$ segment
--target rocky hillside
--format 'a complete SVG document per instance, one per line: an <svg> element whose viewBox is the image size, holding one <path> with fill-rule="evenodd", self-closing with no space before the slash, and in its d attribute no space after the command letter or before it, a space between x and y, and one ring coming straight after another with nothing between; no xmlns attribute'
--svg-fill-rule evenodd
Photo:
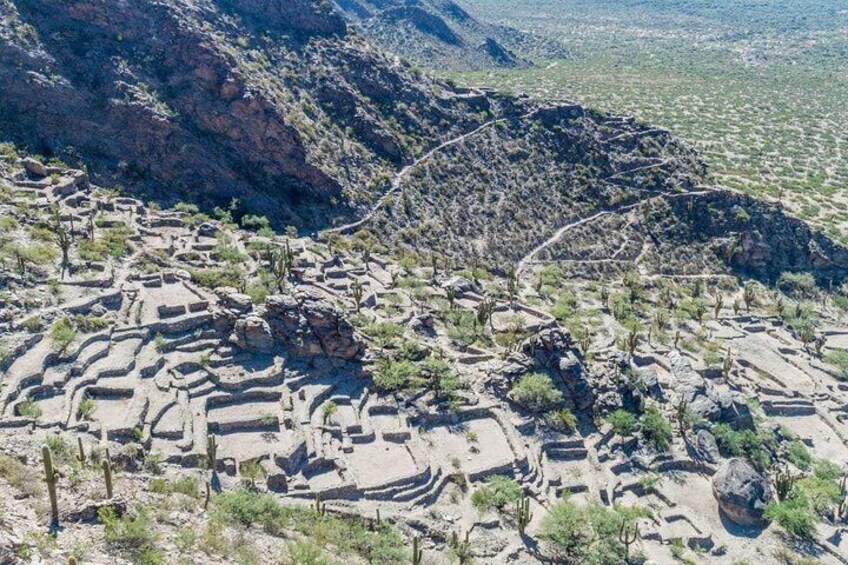
<svg viewBox="0 0 848 565"><path fill-rule="evenodd" d="M340 11L325 1L311 0L248 1L198 0L111 2L92 0L2 1L0 77L4 85L0 132L34 152L72 162L82 159L95 180L167 204L191 200L206 210L229 208L236 219L261 212L279 229L290 224L303 232L327 229L348 234L362 228L401 253L434 254L520 272L540 261L558 257L579 272L619 275L634 265L648 274L737 271L768 281L786 270L810 270L821 280L841 280L848 266L845 252L776 209L717 189L699 156L662 129L647 127L630 119L600 114L571 103L536 103L525 98L457 88L425 76L377 50L347 25ZM449 3L432 4L462 20L464 14ZM608 249L597 247L625 233L634 235ZM781 246L769 241L767 229L779 229ZM659 222L665 210L674 216Z"/></svg>
<svg viewBox="0 0 848 565"><path fill-rule="evenodd" d="M374 43L391 52L401 55L417 65L430 68L461 70L476 70L494 67L517 67L531 64L516 55L518 51L548 58L563 58L568 56L566 49L557 43L508 27L489 24L477 19L452 0L337 0L337 4L349 20L360 28Z"/></svg>

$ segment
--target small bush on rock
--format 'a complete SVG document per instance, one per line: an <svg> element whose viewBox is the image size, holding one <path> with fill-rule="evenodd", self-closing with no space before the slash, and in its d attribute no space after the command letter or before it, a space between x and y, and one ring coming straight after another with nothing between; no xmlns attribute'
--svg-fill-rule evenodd
<svg viewBox="0 0 848 565"><path fill-rule="evenodd" d="M531 412L539 413L554 409L562 400L563 396L562 392L557 389L550 377L540 373L532 373L521 378L512 388L510 394L513 400L520 405Z"/></svg>

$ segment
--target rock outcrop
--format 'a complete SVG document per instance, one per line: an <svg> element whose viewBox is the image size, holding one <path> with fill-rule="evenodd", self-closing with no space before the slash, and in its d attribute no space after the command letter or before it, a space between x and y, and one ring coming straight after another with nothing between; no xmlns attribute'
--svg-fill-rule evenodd
<svg viewBox="0 0 848 565"><path fill-rule="evenodd" d="M287 293L269 296L263 305L254 307L248 296L238 293L235 289L223 287L215 290L220 299L219 331L230 334L229 341L240 349L262 353L284 352L288 355L297 358L309 358L324 356L348 361L358 358L363 352L363 344L355 335L353 326L346 320L344 314L309 287L298 288Z"/></svg>
<svg viewBox="0 0 848 565"><path fill-rule="evenodd" d="M763 514L766 506L772 499L772 492L767 478L758 472L748 463L741 459L731 459L722 466L713 478L712 487L713 493L719 504L720 509L729 519L738 524L746 526L760 526L764 524Z"/></svg>
<svg viewBox="0 0 848 565"><path fill-rule="evenodd" d="M687 402L690 408L705 420L728 423L734 430L752 429L754 425L753 417L749 407L742 396L729 390L709 383L705 378L692 369L691 364L676 349L669 353L668 357L674 377L674 387L680 399Z"/></svg>
<svg viewBox="0 0 848 565"><path fill-rule="evenodd" d="M594 401L594 393L587 377L587 373L580 356L571 337L564 331L558 328L550 328L542 331L523 343L518 353L512 355L491 377L486 385L495 390L498 395L506 397L515 381L525 374L534 371L544 372L550 375L557 386L564 389L566 402L569 408L580 410L589 408Z"/></svg>

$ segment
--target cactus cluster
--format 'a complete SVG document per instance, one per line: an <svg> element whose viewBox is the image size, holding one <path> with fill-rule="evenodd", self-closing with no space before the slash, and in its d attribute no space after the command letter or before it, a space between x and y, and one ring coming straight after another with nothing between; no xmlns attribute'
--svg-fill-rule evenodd
<svg viewBox="0 0 848 565"><path fill-rule="evenodd" d="M792 474L786 466L776 472L774 478L774 485L777 496L780 501L786 500L797 482L798 476Z"/></svg>

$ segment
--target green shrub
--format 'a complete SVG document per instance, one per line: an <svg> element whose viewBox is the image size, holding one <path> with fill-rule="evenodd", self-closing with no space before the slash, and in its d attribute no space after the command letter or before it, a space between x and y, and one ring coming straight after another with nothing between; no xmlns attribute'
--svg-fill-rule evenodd
<svg viewBox="0 0 848 565"><path fill-rule="evenodd" d="M192 498L199 498L199 482L196 477L187 475L171 480L159 477L155 477L150 480L149 488L150 492L161 494L170 494L179 493Z"/></svg>
<svg viewBox="0 0 848 565"><path fill-rule="evenodd" d="M790 443L787 448L787 459L800 469L802 470L806 470L810 468L812 462L812 458L806 447L801 441L795 440Z"/></svg>
<svg viewBox="0 0 848 565"><path fill-rule="evenodd" d="M404 334L405 329L402 325L388 322L371 323L364 328L364 333L375 340L384 347L400 337Z"/></svg>
<svg viewBox="0 0 848 565"><path fill-rule="evenodd" d="M337 562L323 549L310 540L290 541L286 546L286 554L288 561L285 562L299 565L336 565Z"/></svg>
<svg viewBox="0 0 848 565"><path fill-rule="evenodd" d="M551 310L551 312L559 321L566 321L576 313L578 304L575 297L567 293L563 292L558 298L555 304Z"/></svg>
<svg viewBox="0 0 848 565"><path fill-rule="evenodd" d="M51 327L50 334L50 339L55 350L60 351L64 351L76 337L77 333L72 324L68 318L61 318L55 322Z"/></svg>
<svg viewBox="0 0 848 565"><path fill-rule="evenodd" d="M795 298L810 298L816 295L818 287L814 277L811 273L794 273L786 272L781 274L777 282L777 287L786 294Z"/></svg>
<svg viewBox="0 0 848 565"><path fill-rule="evenodd" d="M265 216L251 215L245 215L241 221L242 228L254 231L264 230L270 230L270 221Z"/></svg>
<svg viewBox="0 0 848 565"><path fill-rule="evenodd" d="M612 427L615 434L622 437L630 437L638 430L638 422L636 416L624 409L618 409L607 416L607 421Z"/></svg>
<svg viewBox="0 0 848 565"><path fill-rule="evenodd" d="M764 514L765 519L776 521L791 535L798 538L812 539L815 535L816 529L816 517L810 506L809 502L802 496L793 496L781 502L772 502L766 508Z"/></svg>
<svg viewBox="0 0 848 565"><path fill-rule="evenodd" d="M248 256L241 252L236 245L229 244L218 244L213 251L217 260L225 262L234 265L242 264L248 260Z"/></svg>
<svg viewBox="0 0 848 565"><path fill-rule="evenodd" d="M848 350L842 349L835 349L827 354L824 361L836 369L841 380L848 380Z"/></svg>
<svg viewBox="0 0 848 565"><path fill-rule="evenodd" d="M251 527L255 524L260 526L267 532L273 534L279 534L289 521L289 512L271 496L243 488L215 496L213 500L213 516L229 526Z"/></svg>
<svg viewBox="0 0 848 565"><path fill-rule="evenodd" d="M106 544L136 565L164 565L165 559L161 550L157 546L158 538L154 526L149 517L147 510L143 507L136 508L134 516L129 513L120 518L111 507L104 507L99 510L98 515L100 521L104 526L104 535Z"/></svg>
<svg viewBox="0 0 848 565"><path fill-rule="evenodd" d="M108 253L108 249L104 241L96 240L92 240L88 239L81 242L78 247L78 252L81 259L87 262L101 262L105 260Z"/></svg>
<svg viewBox="0 0 848 565"><path fill-rule="evenodd" d="M96 401L92 398L86 396L80 402L77 409L77 415L79 419L86 420L90 419L92 415L96 408Z"/></svg>
<svg viewBox="0 0 848 565"><path fill-rule="evenodd" d="M549 426L558 431L566 433L572 433L577 427L577 420L574 414L569 410L564 408L557 410L552 410L545 415L545 419Z"/></svg>
<svg viewBox="0 0 848 565"><path fill-rule="evenodd" d="M523 377L516 383L512 387L510 394L513 400L526 409L532 412L539 413L547 411L552 409L562 401L563 395L561 391L557 389L550 377L541 373L532 373Z"/></svg>
<svg viewBox="0 0 848 565"><path fill-rule="evenodd" d="M522 490L520 486L516 481L505 476L496 475L488 478L485 484L474 492L471 497L472 504L480 511L485 511L493 509L500 510L511 510L516 501L520 499L522 495Z"/></svg>
<svg viewBox="0 0 848 565"><path fill-rule="evenodd" d="M625 546L619 540L618 534L623 520L631 520L644 514L641 510L618 507L612 510L593 502L582 507L567 499L553 505L542 521L538 537L542 541L547 552L559 562L592 565L616 565L624 560L626 553Z"/></svg>
<svg viewBox="0 0 848 565"><path fill-rule="evenodd" d="M17 412L19 416L36 420L42 417L43 411L34 399L28 398L17 405Z"/></svg>
<svg viewBox="0 0 848 565"><path fill-rule="evenodd" d="M235 527L245 528L259 526L272 535L281 535L284 528L295 531L308 538L308 542L321 547L332 547L336 556L355 554L365 558L374 565L390 565L407 561L406 543L392 526L385 522L379 526L373 526L356 517L341 517L328 514L321 516L312 509L301 506L282 506L273 496L246 489L238 489L214 496L212 503L212 514L215 521ZM212 535L210 542L219 537Z"/></svg>
<svg viewBox="0 0 848 565"><path fill-rule="evenodd" d="M747 430L735 431L727 424L721 423L713 426L711 430L717 441L719 447L726 451L732 456L746 458L756 469L763 471L771 465L773 459L773 455L777 448L777 443L773 435L766 432L760 433L754 430Z"/></svg>
<svg viewBox="0 0 848 565"><path fill-rule="evenodd" d="M174 211L179 212L190 214L194 215L199 213L199 209L197 205L182 202L178 202L174 207Z"/></svg>
<svg viewBox="0 0 848 565"><path fill-rule="evenodd" d="M404 389L410 386L414 380L419 378L421 374L421 368L409 361L405 360L395 361L386 358L382 358L377 361L373 375L374 384L380 389L387 391L396 391Z"/></svg>
<svg viewBox="0 0 848 565"><path fill-rule="evenodd" d="M661 411L655 407L649 407L642 416L641 421L641 430L645 438L659 451L665 451L670 448L673 436L671 424Z"/></svg>
<svg viewBox="0 0 848 565"><path fill-rule="evenodd" d="M192 280L199 285L209 289L213 289L225 286L238 288L242 285L243 277L242 271L238 268L230 266L222 268L211 268L191 270L190 272Z"/></svg>

